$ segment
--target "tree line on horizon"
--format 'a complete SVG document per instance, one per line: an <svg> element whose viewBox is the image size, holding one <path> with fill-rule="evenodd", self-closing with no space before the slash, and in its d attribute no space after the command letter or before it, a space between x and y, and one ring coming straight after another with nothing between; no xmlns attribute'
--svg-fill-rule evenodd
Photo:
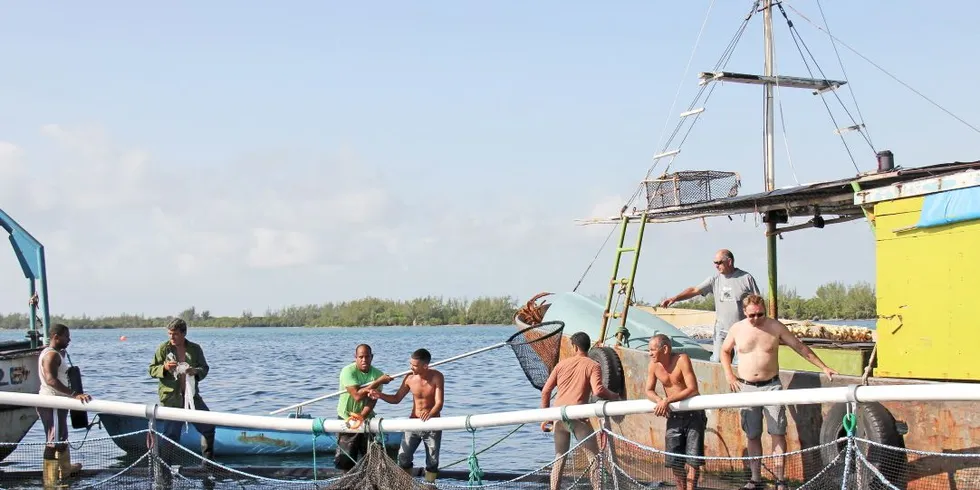
<svg viewBox="0 0 980 490"><path fill-rule="evenodd" d="M208 309L199 311L194 305L174 316L156 317L135 314L95 317L68 317L52 315L52 323L63 323L75 329L138 328L163 328L175 317L183 318L192 328L209 327L225 328L238 327L325 327L447 325L507 325L513 322L514 315L522 302L508 296L482 297L474 300L428 296L409 300L392 300L371 297L337 303L328 302L320 305L290 306L276 310L268 309L261 315L254 315L247 309L239 316L213 316ZM863 319L876 317L876 301L874 287L864 282L849 286L836 281L818 287L814 298L801 298L793 288L779 288L780 317L790 319ZM0 329L26 329L29 322L28 315L21 313L0 314ZM676 303L674 307L707 310L714 310L714 299L710 296ZM591 296L602 304L606 298ZM636 304L650 304L639 300Z"/></svg>
<svg viewBox="0 0 980 490"><path fill-rule="evenodd" d="M802 298L795 289L782 286L776 291L780 317L793 320L820 319L841 319L845 320L877 318L875 288L867 282L859 282L849 287L839 282L830 282L817 288L813 298ZM673 304L675 307L702 310L714 310L714 303L712 295Z"/></svg>

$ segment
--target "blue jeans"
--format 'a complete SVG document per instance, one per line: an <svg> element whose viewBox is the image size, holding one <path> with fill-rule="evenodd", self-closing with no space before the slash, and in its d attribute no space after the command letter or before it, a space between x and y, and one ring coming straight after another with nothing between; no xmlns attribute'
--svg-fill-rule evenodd
<svg viewBox="0 0 980 490"><path fill-rule="evenodd" d="M442 431L426 431L422 432L404 432L397 458L399 466L406 469L411 469L413 465L414 454L420 444L424 442L426 455L426 460L425 471L430 472L435 472L438 470L441 439Z"/></svg>
<svg viewBox="0 0 980 490"><path fill-rule="evenodd" d="M716 328L715 327L713 339L712 354L710 358L710 362L720 362L720 355L724 341L728 334L728 331L722 331ZM738 363L738 356L736 351L733 355L733 359L732 364L734 365Z"/></svg>
<svg viewBox="0 0 980 490"><path fill-rule="evenodd" d="M203 456L208 459L213 459L213 451L215 432L215 426L209 424L195 423L194 426L202 436L201 447ZM180 445L180 435L185 423L181 421L162 420L160 426L160 433ZM194 406L196 410L210 411L201 397L197 396L194 399Z"/></svg>

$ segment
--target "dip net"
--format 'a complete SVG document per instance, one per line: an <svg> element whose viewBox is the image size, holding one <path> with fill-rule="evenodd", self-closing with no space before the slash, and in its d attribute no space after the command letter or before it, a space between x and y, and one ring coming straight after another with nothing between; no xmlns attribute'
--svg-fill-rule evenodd
<svg viewBox="0 0 980 490"><path fill-rule="evenodd" d="M512 335L506 342L512 349L527 379L536 389L541 390L559 360L564 321L549 321L525 328Z"/></svg>

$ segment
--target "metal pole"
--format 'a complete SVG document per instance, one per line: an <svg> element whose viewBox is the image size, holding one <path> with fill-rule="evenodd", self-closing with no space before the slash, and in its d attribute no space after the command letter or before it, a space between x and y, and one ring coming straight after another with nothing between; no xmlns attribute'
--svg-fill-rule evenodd
<svg viewBox="0 0 980 490"><path fill-rule="evenodd" d="M765 164L765 190L769 192L775 189L774 166L774 121L773 98L773 84L768 82L764 84L764 109L765 113L764 130ZM769 314L770 318L778 318L778 310L777 293L778 289L777 246L776 225L770 213L767 223L767 264L768 268ZM763 0L763 15L765 42L764 41L765 55L764 76L769 77L774 76L774 53L772 23L772 0Z"/></svg>

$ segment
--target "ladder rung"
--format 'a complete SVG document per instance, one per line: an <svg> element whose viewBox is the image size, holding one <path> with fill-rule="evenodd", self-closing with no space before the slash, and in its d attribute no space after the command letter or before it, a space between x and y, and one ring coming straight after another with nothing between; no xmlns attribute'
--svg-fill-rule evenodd
<svg viewBox="0 0 980 490"><path fill-rule="evenodd" d="M701 107L693 110L684 112L680 114L680 118L684 118L693 115L699 114L703 112L704 112L705 108Z"/></svg>
<svg viewBox="0 0 980 490"><path fill-rule="evenodd" d="M864 125L862 124L857 124L847 127L841 128L834 130L835 134L839 135L846 132L855 131L860 131L861 129Z"/></svg>
<svg viewBox="0 0 980 490"><path fill-rule="evenodd" d="M618 249L617 247L617 252L621 253L630 252L634 252L636 251L636 247L619 247Z"/></svg>
<svg viewBox="0 0 980 490"><path fill-rule="evenodd" d="M654 160L658 160L666 157L676 155L680 153L680 149L676 149L678 150L673 150L658 154L653 157Z"/></svg>

